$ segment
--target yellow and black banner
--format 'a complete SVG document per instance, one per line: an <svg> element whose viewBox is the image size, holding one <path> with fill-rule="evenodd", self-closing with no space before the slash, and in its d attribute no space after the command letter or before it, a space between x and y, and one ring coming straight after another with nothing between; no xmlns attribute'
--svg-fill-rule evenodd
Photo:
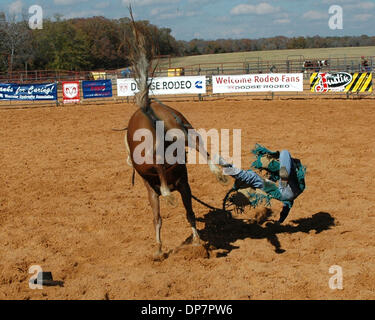
<svg viewBox="0 0 375 320"><path fill-rule="evenodd" d="M357 92L372 92L372 73L357 73L335 72L329 73L313 73L310 78L310 90L313 92Z"/></svg>

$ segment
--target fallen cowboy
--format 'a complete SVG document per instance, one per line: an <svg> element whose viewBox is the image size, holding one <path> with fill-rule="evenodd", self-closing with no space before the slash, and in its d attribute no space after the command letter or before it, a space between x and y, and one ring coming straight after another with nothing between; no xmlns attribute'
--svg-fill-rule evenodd
<svg viewBox="0 0 375 320"><path fill-rule="evenodd" d="M294 203L294 201L305 189L305 181L306 167L304 167L299 159L292 158L288 150L277 151L273 152L257 143L251 152L255 155L256 159L251 166L252 169L246 170L240 169L227 162L221 156L216 155L215 160L223 169L224 173L231 176L235 179L235 183L224 199L224 208L225 210L226 201L236 199L239 207L243 207L245 203L250 205L254 208L262 204L271 207L271 200L275 199L283 203L283 207L278 222L281 223L285 221ZM268 178L263 177L254 170L266 170ZM238 191L237 196L229 198L230 194Z"/></svg>

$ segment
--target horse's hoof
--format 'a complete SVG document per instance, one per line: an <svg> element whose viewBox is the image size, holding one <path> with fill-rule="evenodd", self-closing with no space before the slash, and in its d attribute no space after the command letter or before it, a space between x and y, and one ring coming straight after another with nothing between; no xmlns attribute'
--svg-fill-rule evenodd
<svg viewBox="0 0 375 320"><path fill-rule="evenodd" d="M162 251L160 251L158 250L153 256L153 260L156 261L162 261L164 259L164 255L163 255Z"/></svg>

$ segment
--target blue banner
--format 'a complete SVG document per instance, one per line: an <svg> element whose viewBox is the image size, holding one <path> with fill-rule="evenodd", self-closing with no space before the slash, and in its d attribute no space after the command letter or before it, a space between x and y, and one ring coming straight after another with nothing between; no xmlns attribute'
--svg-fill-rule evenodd
<svg viewBox="0 0 375 320"><path fill-rule="evenodd" d="M93 98L99 98L112 97L112 84L111 80L97 80L93 81L82 81L82 87L83 95L84 99Z"/></svg>
<svg viewBox="0 0 375 320"><path fill-rule="evenodd" d="M40 100L38 101L45 100L57 100L57 83L39 84L12 84L0 83L0 100Z"/></svg>

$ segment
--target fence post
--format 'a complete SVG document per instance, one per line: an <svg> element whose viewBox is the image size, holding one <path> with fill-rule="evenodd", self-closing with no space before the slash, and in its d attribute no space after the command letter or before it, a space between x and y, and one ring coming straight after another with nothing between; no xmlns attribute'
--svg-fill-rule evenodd
<svg viewBox="0 0 375 320"><path fill-rule="evenodd" d="M58 95L58 90L59 92L58 88L59 82L57 81L55 81L56 85L56 107L58 107L58 98L59 100Z"/></svg>

